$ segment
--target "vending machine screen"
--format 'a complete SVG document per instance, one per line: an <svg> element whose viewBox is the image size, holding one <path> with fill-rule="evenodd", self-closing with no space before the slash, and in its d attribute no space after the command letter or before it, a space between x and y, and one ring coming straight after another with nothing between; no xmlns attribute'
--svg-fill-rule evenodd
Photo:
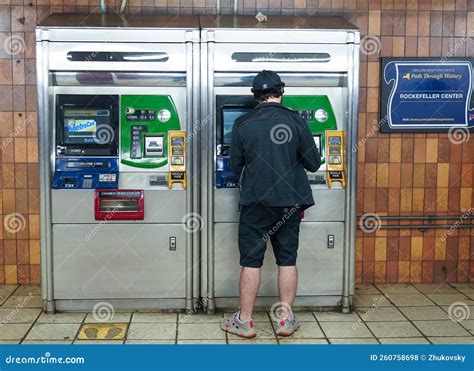
<svg viewBox="0 0 474 371"><path fill-rule="evenodd" d="M98 142L97 135L97 131L98 127L110 127L110 122L111 112L107 109L87 109L83 110L71 109L64 109L64 120L63 143L68 144L81 144L96 143ZM112 140L112 135L103 137L109 142Z"/></svg>
<svg viewBox="0 0 474 371"><path fill-rule="evenodd" d="M118 128L119 124L118 113L118 96L114 95L77 95L63 94L56 96L56 152L57 156L116 156L118 152Z"/></svg>
<svg viewBox="0 0 474 371"><path fill-rule="evenodd" d="M236 119L251 110L251 108L242 107L234 108L226 108L228 107L222 109L223 117L223 144L231 144L232 130Z"/></svg>

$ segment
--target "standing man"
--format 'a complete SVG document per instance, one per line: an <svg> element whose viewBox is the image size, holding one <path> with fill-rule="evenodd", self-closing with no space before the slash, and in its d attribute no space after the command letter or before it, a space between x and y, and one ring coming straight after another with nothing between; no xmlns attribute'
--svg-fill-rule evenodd
<svg viewBox="0 0 474 371"><path fill-rule="evenodd" d="M252 91L258 103L254 110L238 118L234 123L230 153L230 165L233 172L240 175L240 202L241 210L239 228L239 243L241 272L240 279L240 310L229 319L222 320L221 329L248 338L257 336L252 315L260 283L260 276L267 240L271 240L278 267L278 281L280 301L279 319L275 323L277 335L288 336L298 329L298 322L291 309L297 290L297 272L296 263L301 217L301 211L315 204L305 169L312 172L317 171L320 165L320 155L307 124L297 113L281 105L285 85L278 74L272 71L263 70L254 78Z"/></svg>

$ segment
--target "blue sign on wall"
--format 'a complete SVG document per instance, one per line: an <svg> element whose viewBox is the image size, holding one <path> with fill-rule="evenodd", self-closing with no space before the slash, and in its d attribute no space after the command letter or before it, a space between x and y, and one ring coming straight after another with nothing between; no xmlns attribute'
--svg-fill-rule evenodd
<svg viewBox="0 0 474 371"><path fill-rule="evenodd" d="M467 130L474 130L473 78L473 67L474 58L451 58L447 59L433 58L382 58L381 105L382 118L381 123L381 132L410 132L419 131L426 132L447 131L452 128L461 128Z"/></svg>

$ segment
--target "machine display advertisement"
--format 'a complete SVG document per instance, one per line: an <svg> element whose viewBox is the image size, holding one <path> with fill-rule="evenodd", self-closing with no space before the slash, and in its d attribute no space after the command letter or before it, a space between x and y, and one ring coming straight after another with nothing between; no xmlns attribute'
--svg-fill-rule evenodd
<svg viewBox="0 0 474 371"><path fill-rule="evenodd" d="M105 109L89 110L74 110L66 109L64 112L64 139L66 143L74 143L78 144L83 143L93 143L98 142L97 133L98 126L105 125L110 125L110 110Z"/></svg>

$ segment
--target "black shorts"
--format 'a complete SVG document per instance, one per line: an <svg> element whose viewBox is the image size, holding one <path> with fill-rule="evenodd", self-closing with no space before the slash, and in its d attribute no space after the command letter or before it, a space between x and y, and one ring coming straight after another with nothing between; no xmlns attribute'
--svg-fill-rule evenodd
<svg viewBox="0 0 474 371"><path fill-rule="evenodd" d="M260 268L262 266L267 243L270 239L273 248L277 266L292 266L296 265L297 254L299 239L299 230L301 219L301 209L299 206L279 207L269 207L259 204L248 206L243 206L240 214L239 235L240 265L244 267Z"/></svg>

